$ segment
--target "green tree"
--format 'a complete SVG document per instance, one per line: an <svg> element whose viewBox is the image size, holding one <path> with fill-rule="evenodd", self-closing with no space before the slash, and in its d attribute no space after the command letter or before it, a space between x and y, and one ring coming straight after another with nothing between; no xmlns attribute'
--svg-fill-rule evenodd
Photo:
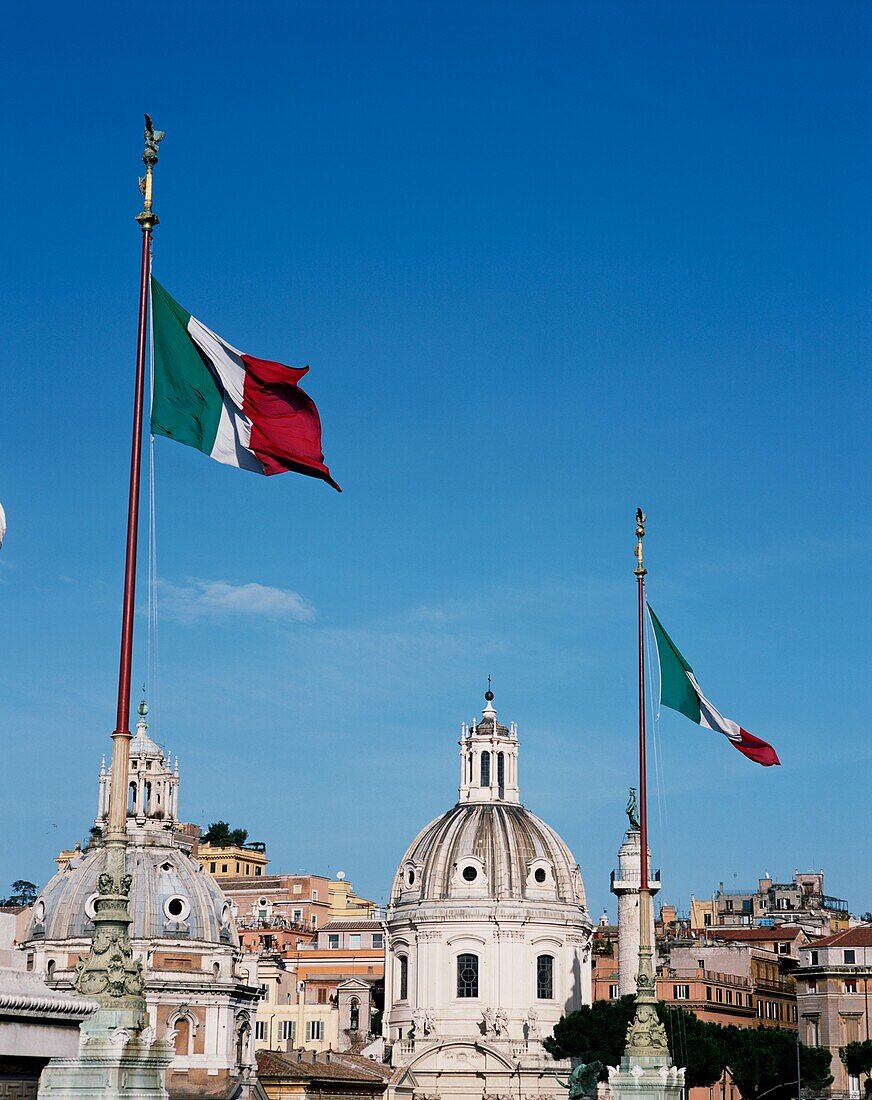
<svg viewBox="0 0 872 1100"><path fill-rule="evenodd" d="M852 1042L843 1047L839 1047L839 1055L841 1060L845 1065L848 1074L859 1078L861 1074L872 1075L872 1040Z"/></svg>
<svg viewBox="0 0 872 1100"><path fill-rule="evenodd" d="M741 1028L731 1025L722 1029L726 1061L736 1085L744 1100L757 1100L765 1095L770 1100L791 1100L796 1094L796 1054L797 1042L795 1033L775 1028ZM803 1089L821 1090L833 1081L829 1071L831 1057L828 1048L810 1048L800 1044L800 1068Z"/></svg>
<svg viewBox="0 0 872 1100"><path fill-rule="evenodd" d="M598 1060L605 1066L618 1064L623 1054L627 1030L634 1013L635 997L628 996L614 1001L598 1001L564 1017L555 1026L553 1035L545 1039L544 1046L556 1058L578 1057L587 1063ZM686 1082L689 1087L713 1085L721 1076L726 1063L720 1027L703 1021L678 1007L667 1007L659 1002L658 1013L666 1028L674 1061L686 1069Z"/></svg>
<svg viewBox="0 0 872 1100"><path fill-rule="evenodd" d="M240 828L232 829L226 821L219 821L210 824L203 837L203 841L215 847L243 846L248 841L248 831Z"/></svg>
<svg viewBox="0 0 872 1100"><path fill-rule="evenodd" d="M26 880L17 880L11 884L13 893L8 897L4 899L0 899L0 905L10 907L25 907L31 905L35 902L38 895L38 889L35 884Z"/></svg>

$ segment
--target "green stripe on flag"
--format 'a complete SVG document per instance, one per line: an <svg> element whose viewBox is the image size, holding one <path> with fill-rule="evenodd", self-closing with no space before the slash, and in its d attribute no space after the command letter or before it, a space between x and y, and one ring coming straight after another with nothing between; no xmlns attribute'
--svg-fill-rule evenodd
<svg viewBox="0 0 872 1100"><path fill-rule="evenodd" d="M700 724L700 710L698 696L687 674L693 671L676 647L668 635L649 604L648 611L656 639L660 670L660 696L662 704L683 714L696 723Z"/></svg>
<svg viewBox="0 0 872 1100"><path fill-rule="evenodd" d="M154 357L154 382L151 421L152 432L194 447L207 454L211 453L216 437L222 409L222 393L187 330L191 315L180 306L156 280L151 277Z"/></svg>

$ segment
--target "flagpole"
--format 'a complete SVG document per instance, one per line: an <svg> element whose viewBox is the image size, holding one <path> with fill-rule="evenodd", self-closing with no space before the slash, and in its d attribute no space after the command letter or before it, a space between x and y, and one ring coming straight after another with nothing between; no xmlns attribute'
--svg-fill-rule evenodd
<svg viewBox="0 0 872 1100"><path fill-rule="evenodd" d="M651 935L652 915L649 868L647 814L647 765L645 687L645 577L647 573L643 558L643 542L647 517L639 507L636 513L636 565L638 625L638 714L640 854L639 903L640 936L635 1013L627 1032L625 1057L634 1064L645 1066L663 1063L664 1054L668 1062L669 1051L665 1030L657 1015L656 979Z"/></svg>
<svg viewBox="0 0 872 1100"><path fill-rule="evenodd" d="M95 930L90 954L77 965L76 991L94 998L109 1014L108 1025L142 1028L147 1022L142 962L133 958L129 934L131 919L128 902L131 879L126 867L127 831L127 785L131 735L129 724L141 466L147 318L152 232L159 221L152 204L153 170L158 160L158 145L165 135L155 131L149 116L145 115L145 148L142 158L147 172L139 185L144 198L143 210L135 217L142 231L138 321L126 543L116 720L113 742L107 827L104 834L105 868L99 878L94 920Z"/></svg>

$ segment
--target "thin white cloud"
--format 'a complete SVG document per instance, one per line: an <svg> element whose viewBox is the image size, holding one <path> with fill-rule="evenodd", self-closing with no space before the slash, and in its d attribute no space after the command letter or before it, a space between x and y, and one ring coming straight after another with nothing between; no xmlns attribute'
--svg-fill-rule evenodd
<svg viewBox="0 0 872 1100"><path fill-rule="evenodd" d="M277 621L312 622L316 616L315 608L307 599L294 590L277 588L256 583L234 584L229 582L189 578L183 586L164 581L160 582L159 611L161 615L186 624L206 619L214 620L235 618L266 619Z"/></svg>

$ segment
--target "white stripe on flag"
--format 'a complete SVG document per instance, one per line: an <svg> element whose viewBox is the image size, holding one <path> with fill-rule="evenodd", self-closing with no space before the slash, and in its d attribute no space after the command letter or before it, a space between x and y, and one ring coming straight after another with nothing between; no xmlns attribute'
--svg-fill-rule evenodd
<svg viewBox="0 0 872 1100"><path fill-rule="evenodd" d="M738 724L729 719L725 719L707 699L703 694L694 676L690 671L686 673L698 697L700 709L700 724L704 727L716 732L720 732L735 742L742 742L741 730Z"/></svg>
<svg viewBox="0 0 872 1100"><path fill-rule="evenodd" d="M222 409L216 436L210 456L225 464L263 473L263 466L249 448L252 424L243 412L243 398L245 367L239 351L224 341L191 315L188 325L189 335L206 357L218 378L222 393Z"/></svg>

